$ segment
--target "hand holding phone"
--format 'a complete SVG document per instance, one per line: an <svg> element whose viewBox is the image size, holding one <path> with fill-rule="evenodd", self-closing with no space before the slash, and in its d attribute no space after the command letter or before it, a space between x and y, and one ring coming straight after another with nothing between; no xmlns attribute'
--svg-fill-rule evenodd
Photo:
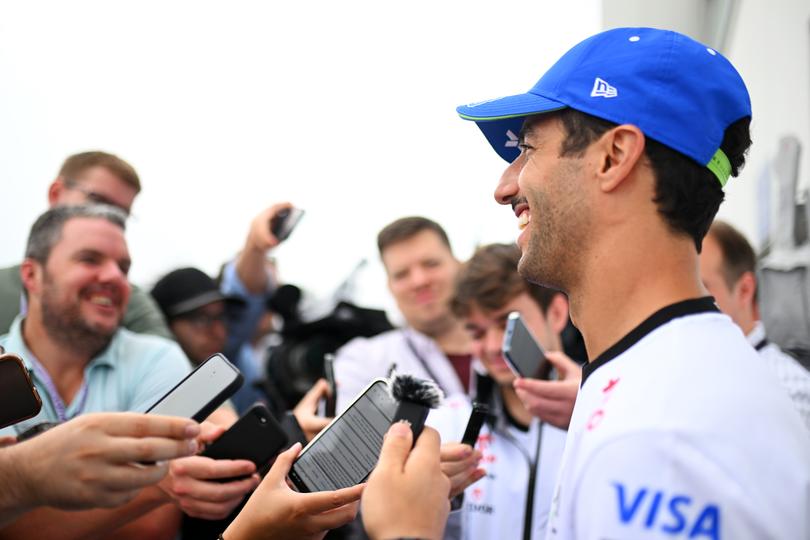
<svg viewBox="0 0 810 540"><path fill-rule="evenodd" d="M544 351L525 324L518 312L511 312L508 316L502 348L503 357L515 375L522 378L548 379L550 377L552 365L545 356Z"/></svg>
<svg viewBox="0 0 810 540"><path fill-rule="evenodd" d="M27 369L19 356L9 353L4 353L0 346L0 429L34 417L40 412L42 404L41 400Z"/></svg>
<svg viewBox="0 0 810 540"><path fill-rule="evenodd" d="M243 459L252 461L256 466L256 470L261 471L286 446L288 441L287 436L278 422L264 404L257 403L247 411L224 433L203 451L201 455L215 459ZM229 481L233 479L225 479L221 481Z"/></svg>
<svg viewBox="0 0 810 540"><path fill-rule="evenodd" d="M270 221L270 230L277 240L281 242L287 239L304 214L304 209L294 208L285 208L279 211Z"/></svg>

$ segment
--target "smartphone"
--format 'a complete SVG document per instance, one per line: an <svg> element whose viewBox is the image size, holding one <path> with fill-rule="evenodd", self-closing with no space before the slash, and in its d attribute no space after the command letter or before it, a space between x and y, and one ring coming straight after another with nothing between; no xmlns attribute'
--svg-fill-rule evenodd
<svg viewBox="0 0 810 540"><path fill-rule="evenodd" d="M336 385L334 371L334 360L335 358L333 354L328 353L324 355L324 373L329 389L329 394L325 400L325 404L324 415L329 418L334 417L336 413Z"/></svg>
<svg viewBox="0 0 810 540"><path fill-rule="evenodd" d="M473 403L472 409L461 443L466 444L474 448L478 438L481 428L489 413L489 408L486 404L480 403Z"/></svg>
<svg viewBox="0 0 810 540"><path fill-rule="evenodd" d="M508 316L502 349L504 359L516 376L527 378L543 379L547 380L550 376L551 364L547 359L542 348L526 326L518 312L511 312Z"/></svg>
<svg viewBox="0 0 810 540"><path fill-rule="evenodd" d="M328 491L357 485L366 479L377 463L384 436L391 424L398 403L389 394L388 382L384 379L375 379L354 401L303 449L290 470L289 479L300 492Z"/></svg>
<svg viewBox="0 0 810 540"><path fill-rule="evenodd" d="M152 414L175 416L189 418L201 422L238 390L243 383L243 377L239 370L228 361L224 355L218 353L210 357L202 363L151 407L146 412Z"/></svg>
<svg viewBox="0 0 810 540"><path fill-rule="evenodd" d="M270 220L270 230L279 242L286 240L289 236L304 214L304 210L297 208L282 209Z"/></svg>
<svg viewBox="0 0 810 540"><path fill-rule="evenodd" d="M287 435L267 407L261 403L256 403L249 409L224 433L203 451L200 455L216 459L243 459L252 461L256 465L257 471L262 471L270 462L287 444L288 440Z"/></svg>
<svg viewBox="0 0 810 540"><path fill-rule="evenodd" d="M40 397L31 378L28 370L19 356L9 353L4 353L0 347L0 429L34 417L40 412L42 405Z"/></svg>

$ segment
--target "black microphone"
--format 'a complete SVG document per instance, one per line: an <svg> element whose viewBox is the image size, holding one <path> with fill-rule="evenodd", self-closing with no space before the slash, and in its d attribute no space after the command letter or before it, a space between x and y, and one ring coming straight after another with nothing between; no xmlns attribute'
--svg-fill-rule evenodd
<svg viewBox="0 0 810 540"><path fill-rule="evenodd" d="M438 407L445 396L442 391L434 381L421 379L408 374L395 374L390 378L389 390L392 397L398 404L392 423L405 419L410 425L413 435L413 444L415 444L423 429L425 421L430 409Z"/></svg>

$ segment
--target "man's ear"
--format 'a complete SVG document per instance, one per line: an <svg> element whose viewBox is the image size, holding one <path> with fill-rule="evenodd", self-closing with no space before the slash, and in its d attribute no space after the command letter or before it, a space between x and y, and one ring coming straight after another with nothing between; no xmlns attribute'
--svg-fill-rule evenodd
<svg viewBox="0 0 810 540"><path fill-rule="evenodd" d="M738 305L747 309L755 305L756 285L756 278L753 272L747 271L742 274L734 286L732 293Z"/></svg>
<svg viewBox="0 0 810 540"><path fill-rule="evenodd" d="M615 127L604 133L597 143L598 156L599 160L597 164L599 168L596 173L600 188L604 192L609 192L615 189L628 177L643 155L645 144L645 136L638 127L628 124L624 124Z"/></svg>
<svg viewBox="0 0 810 540"><path fill-rule="evenodd" d="M546 311L545 315L547 322L554 333L559 335L567 325L569 314L568 301L565 295L561 293L555 295Z"/></svg>
<svg viewBox="0 0 810 540"><path fill-rule="evenodd" d="M63 176L58 176L50 185L48 189L48 199L49 207L52 207L56 206L62 195L66 187Z"/></svg>
<svg viewBox="0 0 810 540"><path fill-rule="evenodd" d="M43 266L38 262L30 258L26 258L21 264L20 273L22 284L29 297L32 294L39 294L42 287L42 278L44 271Z"/></svg>

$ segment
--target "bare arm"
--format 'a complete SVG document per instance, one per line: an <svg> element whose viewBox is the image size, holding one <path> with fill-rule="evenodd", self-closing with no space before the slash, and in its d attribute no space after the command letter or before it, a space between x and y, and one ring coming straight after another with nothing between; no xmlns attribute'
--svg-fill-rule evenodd
<svg viewBox="0 0 810 540"><path fill-rule="evenodd" d="M270 231L270 221L280 210L293 207L290 203L280 203L267 208L255 217L251 223L249 232L243 249L236 260L236 268L238 276L249 293L254 294L262 294L267 290L268 282L268 273L266 263L266 255L269 250L278 245L279 241Z"/></svg>
<svg viewBox="0 0 810 540"><path fill-rule="evenodd" d="M169 500L168 496L157 488L146 488L127 504L111 509L96 509L77 512L58 510L51 508L39 508L28 512L0 532L0 538L5 539L32 538L47 538L64 540L81 539L88 540L107 537L114 531L146 514Z"/></svg>

